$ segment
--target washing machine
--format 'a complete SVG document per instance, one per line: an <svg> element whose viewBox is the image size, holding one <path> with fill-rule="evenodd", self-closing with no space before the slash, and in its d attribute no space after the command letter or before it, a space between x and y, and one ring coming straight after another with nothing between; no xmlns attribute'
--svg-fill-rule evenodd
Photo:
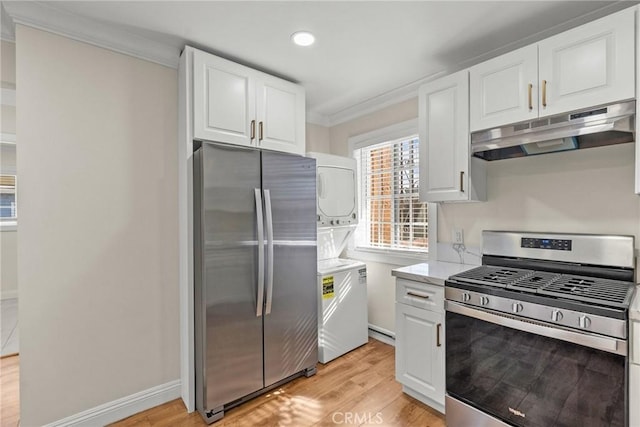
<svg viewBox="0 0 640 427"><path fill-rule="evenodd" d="M367 272L366 265L359 261L339 258L345 248L358 223L358 206L356 186L356 163L355 159L320 153L307 153L307 156L315 158L317 162L317 184L318 268L317 282L318 294L318 332L319 362L326 363L368 342L367 285Z"/></svg>

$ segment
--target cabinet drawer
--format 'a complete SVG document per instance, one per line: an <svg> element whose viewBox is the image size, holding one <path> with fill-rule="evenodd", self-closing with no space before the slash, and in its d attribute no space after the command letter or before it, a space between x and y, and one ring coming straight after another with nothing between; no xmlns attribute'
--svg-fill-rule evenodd
<svg viewBox="0 0 640 427"><path fill-rule="evenodd" d="M396 281L396 302L419 308L442 313L444 312L444 286L428 284L399 278Z"/></svg>

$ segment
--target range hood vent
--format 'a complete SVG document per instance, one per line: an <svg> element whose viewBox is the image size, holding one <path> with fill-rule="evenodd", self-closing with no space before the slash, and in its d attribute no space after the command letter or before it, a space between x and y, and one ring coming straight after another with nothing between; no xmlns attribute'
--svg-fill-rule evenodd
<svg viewBox="0 0 640 427"><path fill-rule="evenodd" d="M471 148L473 156L489 161L570 150L633 142L635 127L635 100L620 103L602 106L520 123L498 128L471 133Z"/></svg>

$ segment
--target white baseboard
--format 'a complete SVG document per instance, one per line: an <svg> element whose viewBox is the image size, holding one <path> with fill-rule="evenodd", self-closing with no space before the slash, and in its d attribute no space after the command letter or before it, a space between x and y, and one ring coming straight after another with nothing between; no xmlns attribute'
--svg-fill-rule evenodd
<svg viewBox="0 0 640 427"><path fill-rule="evenodd" d="M44 427L63 427L72 426L77 427L105 425L118 421L143 411L170 401L180 397L181 388L181 384L180 380L175 380L113 401L65 418L61 420L48 424Z"/></svg>
<svg viewBox="0 0 640 427"><path fill-rule="evenodd" d="M369 324L368 327L368 336L384 343L395 347L395 333L375 325Z"/></svg>
<svg viewBox="0 0 640 427"><path fill-rule="evenodd" d="M17 289L15 290L5 291L1 291L0 294L0 300L11 299L17 299L18 297L18 291Z"/></svg>

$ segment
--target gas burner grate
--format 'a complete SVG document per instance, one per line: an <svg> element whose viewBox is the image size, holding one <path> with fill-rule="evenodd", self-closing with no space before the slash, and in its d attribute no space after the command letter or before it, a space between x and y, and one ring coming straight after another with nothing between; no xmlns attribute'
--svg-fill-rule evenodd
<svg viewBox="0 0 640 427"><path fill-rule="evenodd" d="M579 276L567 275L561 275L558 279L543 288L538 290L539 294L549 295L602 305L626 308L629 304L633 293L634 287L632 283L621 281Z"/></svg>
<svg viewBox="0 0 640 427"><path fill-rule="evenodd" d="M451 278L464 282L485 285L491 285L505 288L504 287L520 279L523 279L534 272L531 270L503 267L482 266L457 274Z"/></svg>
<svg viewBox="0 0 640 427"><path fill-rule="evenodd" d="M524 277L511 284L507 285L507 289L513 289L533 293L537 293L540 289L549 285L557 281L561 276L560 274L540 271L532 271L531 274Z"/></svg>

